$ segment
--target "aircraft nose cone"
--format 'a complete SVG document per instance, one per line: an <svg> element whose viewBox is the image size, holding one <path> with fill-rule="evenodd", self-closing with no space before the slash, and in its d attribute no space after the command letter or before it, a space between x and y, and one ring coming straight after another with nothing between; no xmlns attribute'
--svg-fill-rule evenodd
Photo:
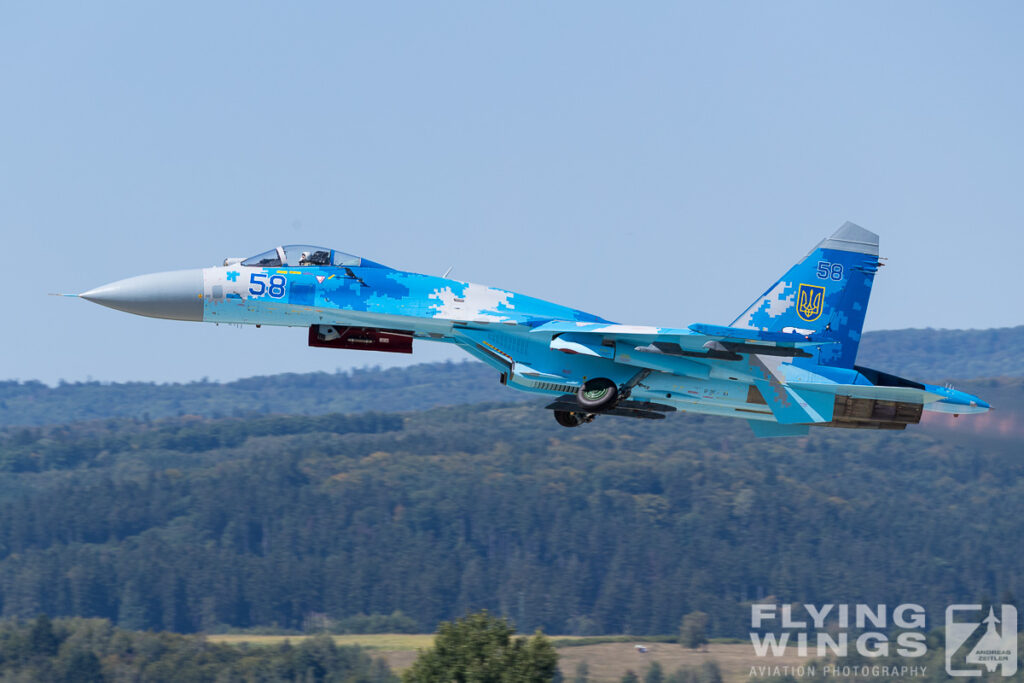
<svg viewBox="0 0 1024 683"><path fill-rule="evenodd" d="M80 298L114 309L144 316L178 320L203 321L203 270L195 269L148 274L116 281L79 294Z"/></svg>

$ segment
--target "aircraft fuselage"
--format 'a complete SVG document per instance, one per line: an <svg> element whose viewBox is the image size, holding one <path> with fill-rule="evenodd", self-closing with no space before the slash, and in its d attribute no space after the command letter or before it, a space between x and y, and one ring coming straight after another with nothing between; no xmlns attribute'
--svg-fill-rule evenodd
<svg viewBox="0 0 1024 683"><path fill-rule="evenodd" d="M899 430L920 420L923 410L959 413L983 412L989 406L979 398L949 388L915 382L852 365L871 283L878 266L876 235L848 223L798 264L729 326L695 325L682 329L619 325L595 315L503 289L393 269L336 251L312 247L281 247L251 259L217 267L146 275L115 282L83 293L81 297L109 307L152 317L220 323L306 327L310 345L411 353L412 339L453 343L499 370L504 383L522 390L558 396L549 406L563 425L576 426L604 414L658 419L675 409L748 419L758 435L799 435L812 425Z"/></svg>

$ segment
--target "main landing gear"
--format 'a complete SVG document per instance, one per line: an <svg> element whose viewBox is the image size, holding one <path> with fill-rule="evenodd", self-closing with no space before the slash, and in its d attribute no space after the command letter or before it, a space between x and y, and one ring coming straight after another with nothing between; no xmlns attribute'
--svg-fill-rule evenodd
<svg viewBox="0 0 1024 683"><path fill-rule="evenodd" d="M592 421L598 414L647 419L664 419L667 413L676 411L675 406L643 400L630 400L632 390L651 372L643 369L627 382L620 386L610 379L604 378L593 378L586 381L579 389L576 394L568 393L561 395L545 407L554 412L555 420L561 425L567 427L576 427Z"/></svg>
<svg viewBox="0 0 1024 683"><path fill-rule="evenodd" d="M577 401L581 407L592 410L599 410L613 406L618 399L619 391L615 382L606 378L593 378L585 382L579 389L577 393Z"/></svg>
<svg viewBox="0 0 1024 683"><path fill-rule="evenodd" d="M564 427L577 427L593 421L596 416L594 414L572 411L556 410L552 412L558 424Z"/></svg>
<svg viewBox="0 0 1024 683"><path fill-rule="evenodd" d="M554 410L554 416L559 425L566 427L576 427L593 421L597 412L614 407L620 397L618 386L612 380L605 378L594 378L585 382L579 389L575 398L575 403L583 410ZM569 401L572 395L568 395Z"/></svg>

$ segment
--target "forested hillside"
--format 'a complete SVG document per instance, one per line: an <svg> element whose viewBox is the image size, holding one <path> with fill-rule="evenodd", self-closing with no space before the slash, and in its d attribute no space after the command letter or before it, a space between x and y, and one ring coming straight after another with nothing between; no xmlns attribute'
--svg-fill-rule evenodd
<svg viewBox="0 0 1024 683"><path fill-rule="evenodd" d="M437 406L488 401L519 401L529 396L500 385L497 372L482 363L470 362L425 364L404 368L373 368L334 373L284 374L249 378L227 383L199 382L159 385L151 383L64 383L52 388L38 382L0 382L0 425L36 425L111 417L159 418L187 415L215 417L263 414L319 414L346 412L415 410Z"/></svg>
<svg viewBox="0 0 1024 683"><path fill-rule="evenodd" d="M981 330L951 330L913 329L865 332L858 354L858 364L925 382L938 383L951 379L972 379L988 377L1024 376L1024 326Z"/></svg>
<svg viewBox="0 0 1024 683"><path fill-rule="evenodd" d="M802 439L754 440L744 422L680 414L659 423L602 418L584 428L566 431L533 404L486 403L411 411L304 416L214 417L212 410L185 417L104 419L40 427L7 427L0 438L0 616L32 617L39 613L108 618L127 628L189 631L260 626L300 628L309 621L402 611L424 630L481 606L512 618L522 632L540 626L550 633L673 633L682 615L697 609L709 613L711 635L745 635L750 617L744 602L771 596L782 602L922 603L934 624L946 604L1024 594L1017 539L1024 514L1024 475L1019 418L1024 409L1024 378L960 383L995 402L1008 428L974 432L971 416L918 426L896 434L821 429ZM476 366L455 366L450 372L475 372ZM309 397L331 393L320 386Z"/></svg>
<svg viewBox="0 0 1024 683"><path fill-rule="evenodd" d="M189 415L217 417L272 413L285 414L323 414L335 412L402 411L489 401L509 402L541 399L499 385L497 371L477 362L427 364L405 368L355 370L343 373L286 374L250 378L227 383L196 382L184 384L120 383L106 384L98 382L66 383L52 388L37 382L0 382L0 426L48 424L111 417L159 418ZM865 333L858 360L862 365L932 383L989 377L1024 377L1024 326L983 331L911 330Z"/></svg>

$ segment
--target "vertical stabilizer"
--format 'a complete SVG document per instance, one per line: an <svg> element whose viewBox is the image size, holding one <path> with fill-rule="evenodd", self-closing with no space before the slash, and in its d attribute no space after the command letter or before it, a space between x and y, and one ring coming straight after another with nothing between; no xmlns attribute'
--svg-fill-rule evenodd
<svg viewBox="0 0 1024 683"><path fill-rule="evenodd" d="M874 276L880 265L878 258L878 235L848 221L829 237L820 242L806 257L795 265L750 306L731 324L735 327L772 331L796 331L813 334L839 342L819 348L820 364L852 368L855 361Z"/></svg>

